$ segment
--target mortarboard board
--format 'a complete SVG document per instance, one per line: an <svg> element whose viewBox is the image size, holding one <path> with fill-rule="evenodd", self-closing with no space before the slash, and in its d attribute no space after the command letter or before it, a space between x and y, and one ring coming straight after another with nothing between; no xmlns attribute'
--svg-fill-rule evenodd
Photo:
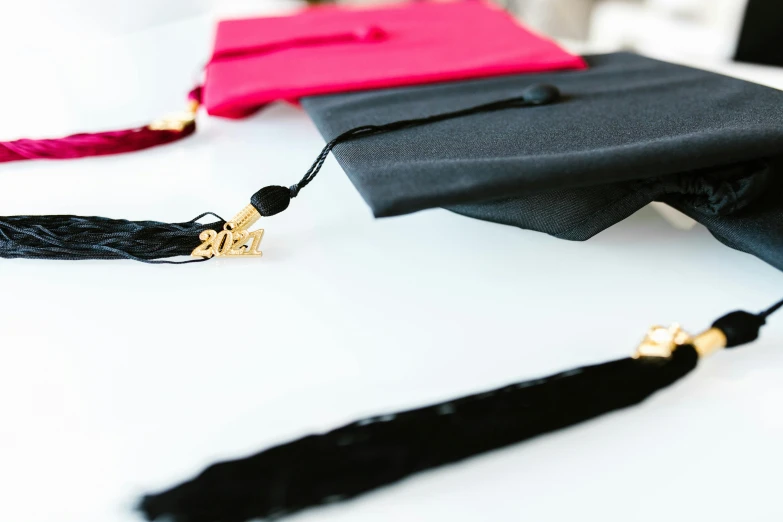
<svg viewBox="0 0 783 522"><path fill-rule="evenodd" d="M305 96L439 82L546 70L585 69L582 58L568 53L552 42L523 28L506 12L482 1L417 3L375 8L325 7L306 10L294 16L256 18L224 21L218 25L213 56L206 69L204 103L208 114L229 117L242 116L270 102L280 100L297 100Z"/></svg>
<svg viewBox="0 0 783 522"><path fill-rule="evenodd" d="M730 77L626 53L587 57L588 71L517 75L463 82L307 98L301 102L328 141L358 123L374 125L450 111L516 95L533 83L551 83L562 92L561 102L520 110L485 112L351 141L335 146L334 155L376 216L390 216L441 206L464 215L543 232L565 239L585 240L655 200L664 201L706 225L717 238L732 247L755 255L783 270L783 173L779 156L783 146L783 92Z"/></svg>

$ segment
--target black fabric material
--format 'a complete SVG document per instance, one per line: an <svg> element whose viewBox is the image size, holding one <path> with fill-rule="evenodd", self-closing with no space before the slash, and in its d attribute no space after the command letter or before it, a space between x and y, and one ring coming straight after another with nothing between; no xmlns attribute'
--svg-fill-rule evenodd
<svg viewBox="0 0 783 522"><path fill-rule="evenodd" d="M730 247L756 256L783 271L783 159L777 158L769 163L768 180L762 192L753 203L735 213L724 215L717 215L705 212L687 201L675 196L670 196L665 201L707 227L718 240Z"/></svg>
<svg viewBox="0 0 783 522"><path fill-rule="evenodd" d="M533 83L551 83L559 88L564 98L556 104L478 114L342 143L334 148L335 156L377 217L388 216L440 206L471 217L542 231L564 239L585 240L654 200L666 201L706 225L723 242L783 268L783 198L779 189L783 143L783 92L712 73L625 53L586 57L590 70L510 76L470 81L305 98L302 102L327 141L350 128L424 116L512 97Z"/></svg>
<svg viewBox="0 0 783 522"><path fill-rule="evenodd" d="M781 37L783 25L783 3L779 0L748 0L742 27L735 56L736 61L741 61L772 65L783 66L783 46L781 46Z"/></svg>
<svg viewBox="0 0 783 522"><path fill-rule="evenodd" d="M279 213L287 209L293 196L291 194L292 190L286 187L271 185L263 188L256 192L251 198L251 203L262 216L268 217Z"/></svg>
<svg viewBox="0 0 783 522"><path fill-rule="evenodd" d="M658 390L672 384L695 368L699 356L691 345L678 347L671 358L630 358L576 369L541 379L514 384L495 390L409 411L364 419L320 435L313 435L269 449L247 458L212 465L194 479L162 493L144 497L140 507L149 520L165 519L174 522L242 522L257 518L276 517L316 505L348 499L399 480L414 473L457 461L581 422L612 411L637 404Z"/></svg>
<svg viewBox="0 0 783 522"><path fill-rule="evenodd" d="M728 246L756 256L783 271L783 160L777 159L754 161L645 180L611 184L568 190L551 191L524 197L517 197L473 204L449 206L449 210L471 217L543 232L562 239L583 241L634 213L652 201L663 201L706 226L716 238Z"/></svg>
<svg viewBox="0 0 783 522"><path fill-rule="evenodd" d="M152 221L133 221L93 216L49 215L0 217L0 258L19 258L61 260L126 259L155 264L180 264L198 262L203 260L165 261L160 258L187 256L201 243L199 236L204 230L222 228L224 221L214 213L204 213L190 221L182 223L168 223ZM197 221L208 215L215 216L219 221L203 225Z"/></svg>
<svg viewBox="0 0 783 522"><path fill-rule="evenodd" d="M521 95L488 103L414 119L398 120L382 125L364 125L347 130L328 141L302 179L288 189L280 186L267 186L258 191L251 199L251 203L262 216L270 216L281 212L287 208L291 198L297 197L300 192L315 179L332 150L339 144L353 140L395 132L404 129L429 125L450 119L465 117L474 114L553 103L559 100L560 94L556 87L544 84L535 84L523 90Z"/></svg>
<svg viewBox="0 0 783 522"><path fill-rule="evenodd" d="M713 322L712 327L721 330L724 334L726 338L726 348L732 348L744 345L753 342L758 338L761 328L766 324L766 320L773 314L783 308L783 299L773 305L769 308L759 313L752 313L742 310L731 312L725 315Z"/></svg>
<svg viewBox="0 0 783 522"><path fill-rule="evenodd" d="M726 348L732 348L746 344L754 341L758 338L761 328L766 324L766 317L762 314L754 314L743 311L736 311L725 315L714 322L712 327L720 329L726 337Z"/></svg>

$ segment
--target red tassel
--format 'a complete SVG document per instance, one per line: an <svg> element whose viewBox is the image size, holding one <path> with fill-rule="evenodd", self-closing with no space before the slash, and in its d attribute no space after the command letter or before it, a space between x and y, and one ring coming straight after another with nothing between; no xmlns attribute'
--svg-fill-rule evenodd
<svg viewBox="0 0 783 522"><path fill-rule="evenodd" d="M173 142L192 134L195 130L195 122L183 127L183 131L171 130L154 130L148 127L91 134L77 134L57 139L46 139L38 140L24 139L8 142L0 142L0 163L6 162L37 159L71 159L92 156L109 155L141 150L155 146Z"/></svg>
<svg viewBox="0 0 783 522"><path fill-rule="evenodd" d="M190 106L187 112L169 117L144 127L115 131L96 133L80 133L56 139L23 139L7 142L0 142L0 163L36 159L70 159L94 156L111 155L141 150L177 141L193 134L196 129L195 116L201 101L201 88L198 87L189 93Z"/></svg>

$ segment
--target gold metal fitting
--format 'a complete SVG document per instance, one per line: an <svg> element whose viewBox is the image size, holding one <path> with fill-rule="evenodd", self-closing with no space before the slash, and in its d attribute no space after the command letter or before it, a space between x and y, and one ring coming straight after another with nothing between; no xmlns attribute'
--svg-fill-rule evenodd
<svg viewBox="0 0 783 522"><path fill-rule="evenodd" d="M149 124L148 127L150 130L161 131L172 131L181 132L188 126L194 123L195 119L195 112L182 112L168 115Z"/></svg>
<svg viewBox="0 0 783 522"><path fill-rule="evenodd" d="M657 326L651 327L637 349L632 358L649 357L670 357L677 347L686 344L694 346L700 358L710 355L725 347L727 342L725 334L717 328L712 328L695 336L692 336L680 328L679 324L675 323L668 328Z"/></svg>
<svg viewBox="0 0 783 522"><path fill-rule="evenodd" d="M668 328L661 326L654 326L649 329L644 339L637 348L633 358L648 357L670 357L676 348L680 345L689 343L691 340L691 336L681 328L679 324L675 323Z"/></svg>
<svg viewBox="0 0 783 522"><path fill-rule="evenodd" d="M182 112L169 114L151 123L147 128L158 131L171 131L182 132L187 126L191 125L195 122L196 116L200 106L199 102L195 100L189 100L187 110Z"/></svg>

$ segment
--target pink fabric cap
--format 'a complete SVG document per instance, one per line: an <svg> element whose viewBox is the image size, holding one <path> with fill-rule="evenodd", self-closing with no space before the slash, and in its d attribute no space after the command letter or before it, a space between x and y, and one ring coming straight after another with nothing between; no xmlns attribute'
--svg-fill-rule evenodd
<svg viewBox="0 0 783 522"><path fill-rule="evenodd" d="M553 42L526 29L500 9L480 1L456 1L452 2L413 3L381 8L320 7L308 9L290 16L222 21L218 26L213 57L208 66L204 92L204 104L209 114L233 118L242 117L273 101L282 100L295 101L304 96L448 81L518 73L587 68L582 58L568 53Z"/></svg>

